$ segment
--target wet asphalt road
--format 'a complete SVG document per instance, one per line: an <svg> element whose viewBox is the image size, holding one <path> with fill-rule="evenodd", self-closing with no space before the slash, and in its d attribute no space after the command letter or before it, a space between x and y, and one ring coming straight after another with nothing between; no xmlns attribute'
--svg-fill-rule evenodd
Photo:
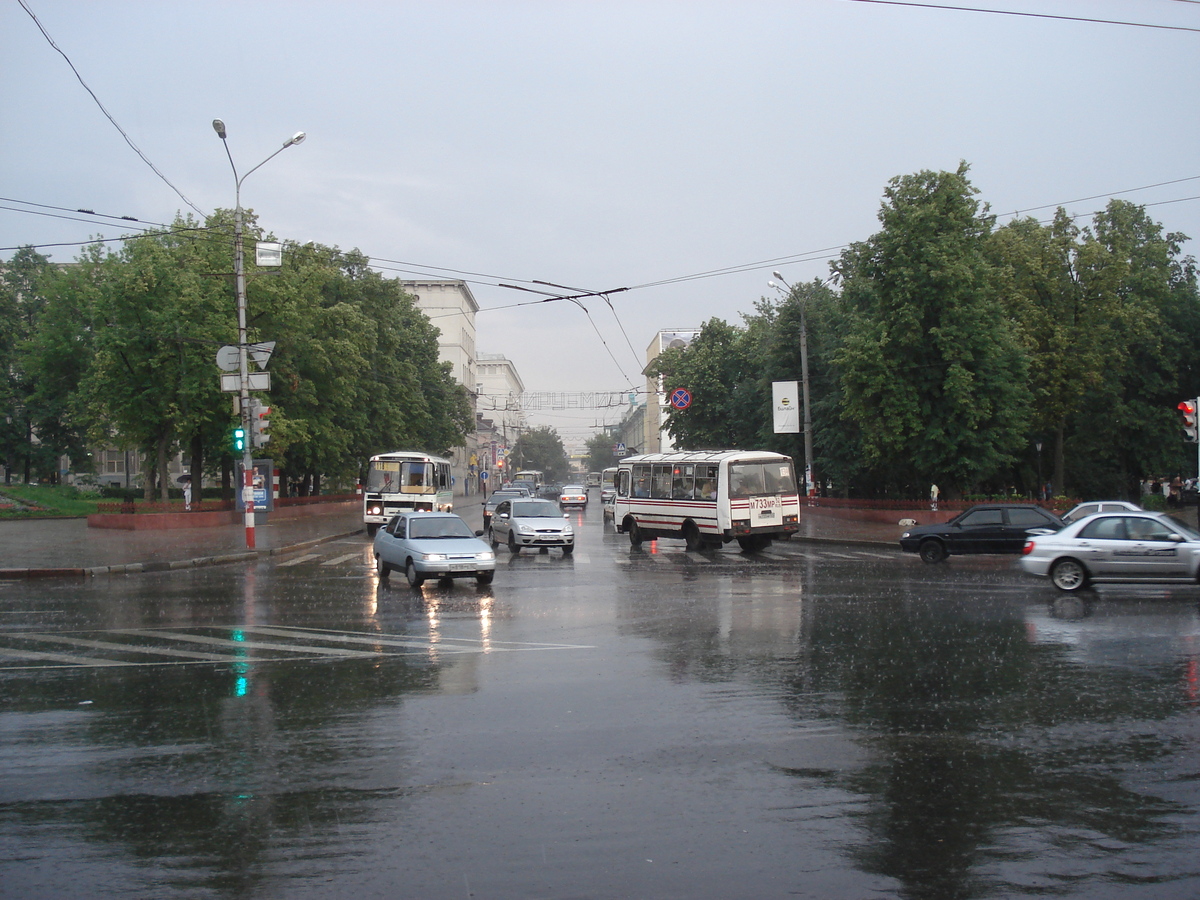
<svg viewBox="0 0 1200 900"><path fill-rule="evenodd" d="M1200 589L1111 589L1068 599L1020 574L1011 558L958 559L936 567L887 548L781 544L754 558L731 548L700 556L669 540L634 551L592 511L574 515L582 531L575 557L500 551L493 586L381 583L371 571L367 539L340 540L291 558L166 574L0 584L0 897L307 898L767 898L1200 897Z"/></svg>

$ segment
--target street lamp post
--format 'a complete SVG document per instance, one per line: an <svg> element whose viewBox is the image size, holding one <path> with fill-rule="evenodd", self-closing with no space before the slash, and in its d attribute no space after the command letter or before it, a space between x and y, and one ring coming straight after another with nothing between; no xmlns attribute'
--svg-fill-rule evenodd
<svg viewBox="0 0 1200 900"><path fill-rule="evenodd" d="M803 434L805 458L805 493L811 495L814 486L813 473L812 423L809 390L809 379L806 316L806 298L800 297L800 341L802 376L803 424ZM796 291L782 276L778 271L773 271L772 275L787 288L788 293L792 294ZM769 286L776 287L773 282L768 282Z"/></svg>
<svg viewBox="0 0 1200 900"><path fill-rule="evenodd" d="M235 180L234 259L235 288L238 324L238 353L240 380L239 397L240 416L244 435L242 492L247 549L255 549L255 530L253 483L253 447L250 406L249 369L246 315L247 308L246 299L243 245L243 211L240 200L241 185L248 176L288 147L301 143L306 137L305 132L298 132L260 163L239 177L227 143L225 123L220 119L214 119L212 125L226 150Z"/></svg>

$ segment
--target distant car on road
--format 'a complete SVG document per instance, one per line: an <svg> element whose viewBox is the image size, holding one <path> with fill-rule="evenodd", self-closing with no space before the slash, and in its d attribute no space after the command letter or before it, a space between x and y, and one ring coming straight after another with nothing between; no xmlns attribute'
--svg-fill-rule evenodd
<svg viewBox="0 0 1200 900"><path fill-rule="evenodd" d="M1026 542L1020 564L1024 571L1035 576L1046 577L1061 591L1076 591L1094 583L1196 583L1200 575L1200 533L1161 513L1125 511L1118 513L1101 513L1081 519L1050 535L1033 536Z"/></svg>
<svg viewBox="0 0 1200 900"><path fill-rule="evenodd" d="M584 486L580 485L564 485L560 492L558 500L559 504L562 508L575 507L582 507L586 509L588 502L588 495Z"/></svg>
<svg viewBox="0 0 1200 900"><path fill-rule="evenodd" d="M449 578L472 577L481 585L491 584L494 576L495 555L492 549L474 533L460 516L451 513L417 512L401 512L375 535L373 547L376 571L381 579L386 579L392 570L403 570L411 587L420 587L426 578Z"/></svg>
<svg viewBox="0 0 1200 900"><path fill-rule="evenodd" d="M1077 505L1061 517L1064 523L1069 524L1091 515L1104 512L1123 512L1127 511L1138 512L1143 511L1141 507L1133 503L1125 501L1089 501Z"/></svg>
<svg viewBox="0 0 1200 900"><path fill-rule="evenodd" d="M900 536L900 548L907 552L917 552L926 563L937 563L949 555L968 554L1020 554L1032 533L1051 533L1063 528L1063 522L1055 515L1035 505L1027 504L1002 504L998 503L973 506L946 523L911 527Z"/></svg>
<svg viewBox="0 0 1200 900"><path fill-rule="evenodd" d="M498 505L492 517L487 535L490 546L494 549L504 542L514 555L524 548L540 548L560 547L564 555L572 555L574 548L574 533L572 525L554 502L544 499L518 499L504 501Z"/></svg>

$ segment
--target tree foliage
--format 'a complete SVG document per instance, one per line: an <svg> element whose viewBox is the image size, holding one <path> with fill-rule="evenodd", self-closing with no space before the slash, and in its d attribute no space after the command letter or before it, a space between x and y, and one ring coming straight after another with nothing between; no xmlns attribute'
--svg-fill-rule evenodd
<svg viewBox="0 0 1200 900"><path fill-rule="evenodd" d="M7 265L0 313L23 312L35 296L38 306L0 341L0 355L11 377L0 386L2 401L19 389L39 437L79 462L85 443L145 452L148 470L164 473L169 455L181 447L190 453L194 469L227 470L231 458L229 437L236 420L230 394L221 391L215 359L218 348L238 342L232 271L232 213L219 210L202 225L189 217L125 242L117 251L93 244L71 266L55 267L26 253ZM461 444L473 421L468 395L438 359L438 331L397 283L369 269L365 256L328 247L287 243L281 269L249 270L247 282L248 341L276 341L269 366L273 390L260 398L271 407L269 454L290 478L312 483L323 475L356 479L369 455L402 447L444 453ZM252 215L246 215L247 244L262 236Z"/></svg>
<svg viewBox="0 0 1200 900"><path fill-rule="evenodd" d="M509 457L513 472L527 469L543 471L546 481L561 481L569 476L570 464L564 446L557 432L549 426L542 426L523 432L514 445L512 453Z"/></svg>
<svg viewBox="0 0 1200 900"><path fill-rule="evenodd" d="M679 447L770 448L803 459L802 436L771 434L770 382L801 380L800 334L806 331L815 468L822 487L877 496L923 496L934 481L950 496L975 492L1036 494L1042 477L1039 444L1046 448L1054 490L1081 496L1136 496L1138 478L1195 473L1195 448L1180 442L1174 409L1180 398L1200 396L1200 309L1194 260L1181 254L1182 235L1167 234L1136 205L1116 200L1082 228L1060 210L1049 225L1019 218L998 230L962 165L954 172L925 171L891 180L884 193L878 233L849 247L832 267L837 291L820 281L795 286L783 301L761 301L740 327L713 318L687 348L664 351L648 370L670 391L685 386L694 396L689 409L668 411L667 428Z"/></svg>

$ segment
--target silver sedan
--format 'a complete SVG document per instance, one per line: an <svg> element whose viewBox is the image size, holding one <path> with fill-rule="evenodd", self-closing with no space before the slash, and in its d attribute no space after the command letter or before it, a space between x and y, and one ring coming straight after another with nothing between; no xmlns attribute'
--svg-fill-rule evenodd
<svg viewBox="0 0 1200 900"><path fill-rule="evenodd" d="M459 516L449 513L417 512L402 512L394 517L385 528L379 530L374 539L373 550L378 576L385 580L392 570L404 571L409 584L415 588L420 587L426 578L449 579L472 576L480 585L490 584L494 578L495 554Z"/></svg>
<svg viewBox="0 0 1200 900"><path fill-rule="evenodd" d="M1033 537L1026 543L1019 565L1029 574L1048 578L1061 591L1075 591L1094 583L1196 583L1200 574L1200 534L1165 514L1129 511L1093 515L1072 523L1056 533Z"/></svg>

